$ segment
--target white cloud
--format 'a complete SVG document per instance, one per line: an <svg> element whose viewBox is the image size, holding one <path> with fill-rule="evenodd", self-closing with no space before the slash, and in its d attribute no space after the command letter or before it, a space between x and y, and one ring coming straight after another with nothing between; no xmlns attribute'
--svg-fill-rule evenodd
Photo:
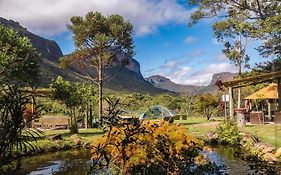
<svg viewBox="0 0 281 175"><path fill-rule="evenodd" d="M158 27L170 23L186 23L188 18L193 10L187 10L175 0L101 0L35 0L0 0L0 8L1 6L0 16L20 22L25 27L35 33L45 35L55 35L66 31L66 25L71 17L76 15L83 16L90 11L99 11L104 14L120 14L133 23L137 35L144 35L156 32Z"/></svg>
<svg viewBox="0 0 281 175"><path fill-rule="evenodd" d="M185 66L183 67L182 67L173 72L172 73L170 76L171 78L172 76L172 78L177 80L179 78L183 76L186 76L187 74L188 73L192 70L191 67Z"/></svg>
<svg viewBox="0 0 281 175"><path fill-rule="evenodd" d="M168 72L161 71L157 72L157 74L168 78L174 82L177 83L182 84L182 77L186 77L192 70L192 68L188 66L182 66L184 67L179 67L176 69L172 69Z"/></svg>
<svg viewBox="0 0 281 175"><path fill-rule="evenodd" d="M175 68L177 65L177 61L175 60L168 60L170 61L166 61L162 67L165 68Z"/></svg>
<svg viewBox="0 0 281 175"><path fill-rule="evenodd" d="M216 58L217 61L222 62L228 60L228 59L224 53L221 53L217 55Z"/></svg>
<svg viewBox="0 0 281 175"><path fill-rule="evenodd" d="M194 58L202 56L202 55L206 53L201 49L196 49L198 50L193 50L189 55L189 57Z"/></svg>
<svg viewBox="0 0 281 175"><path fill-rule="evenodd" d="M173 66L172 62L170 67L165 67L163 66L159 69L153 69L153 71L147 71L144 76L159 75L169 78L172 81L179 84L202 86L206 86L206 85L210 84L211 81L214 74L218 73L227 72L233 72L231 73L237 72L237 70L235 66L229 63L212 63L204 67L200 67L180 66L180 65L173 67L172 64Z"/></svg>
<svg viewBox="0 0 281 175"><path fill-rule="evenodd" d="M197 38L192 36L189 36L185 38L184 43L187 44L191 44L197 41L198 39Z"/></svg>
<svg viewBox="0 0 281 175"><path fill-rule="evenodd" d="M181 82L183 83L181 84L199 85L208 85L211 81L213 75L217 73L228 72L235 72L237 71L234 65L232 65L228 63L217 63L219 64L212 63L214 64L209 64L208 66L198 70L195 72L194 72L187 77L183 77Z"/></svg>

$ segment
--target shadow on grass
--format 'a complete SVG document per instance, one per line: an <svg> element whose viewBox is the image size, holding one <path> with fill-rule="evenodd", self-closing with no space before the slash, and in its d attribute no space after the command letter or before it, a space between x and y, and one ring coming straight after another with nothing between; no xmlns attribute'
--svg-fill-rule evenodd
<svg viewBox="0 0 281 175"><path fill-rule="evenodd" d="M79 133L78 131L78 135L82 137L89 137L94 136L103 135L103 132L101 131L95 131L97 132L85 133L81 132ZM62 133L61 136L64 137L69 137L74 134L70 134L69 132L67 133Z"/></svg>
<svg viewBox="0 0 281 175"><path fill-rule="evenodd" d="M203 122L192 122L188 123L178 123L176 124L184 125L188 126L188 125L201 124Z"/></svg>

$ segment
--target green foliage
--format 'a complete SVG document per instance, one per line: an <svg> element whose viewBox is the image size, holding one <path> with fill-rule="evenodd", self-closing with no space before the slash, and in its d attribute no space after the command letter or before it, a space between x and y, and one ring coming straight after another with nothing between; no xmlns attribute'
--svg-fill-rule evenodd
<svg viewBox="0 0 281 175"><path fill-rule="evenodd" d="M65 67L72 63L76 63L79 67L83 69L86 75L86 76L81 75L86 79L90 80L98 85L99 91L99 114L100 122L102 125L102 112L103 88L104 72L104 68L113 65L118 59L118 55L122 55L122 64L128 64L128 58L133 56L134 52L133 45L133 27L131 23L127 21L125 21L123 17L119 15L115 15L105 16L98 12L89 12L84 18L80 16L75 16L71 18L71 24L67 26L70 31L74 33L74 40L76 48L75 52L61 59L61 66ZM90 68L95 68L98 75L96 79L94 74L90 74L88 70Z"/></svg>
<svg viewBox="0 0 281 175"><path fill-rule="evenodd" d="M94 100L94 90L92 86L92 85L87 84L78 82L72 83L68 82L70 81L63 80L63 78L59 76L58 78L54 80L51 86L53 93L53 98L62 102L65 104L69 111L68 113L71 117L71 124L70 128L72 133L76 133L78 132L77 119L83 115L85 115L88 117L89 112L91 114L93 109L92 108L92 103ZM86 118L85 120L89 120L90 119ZM92 123L91 119L89 123Z"/></svg>
<svg viewBox="0 0 281 175"><path fill-rule="evenodd" d="M34 149L34 145L29 142L31 140L36 140L36 138L39 134L33 130L28 129L26 127L35 117L40 110L31 112L28 111L28 105L30 105L30 97L22 92L23 87L32 87L32 89L36 88L39 84L40 73L39 72L39 56L32 47L30 41L25 37L20 37L16 32L11 29L9 29L0 24L0 169L4 165L11 165L12 159L16 156L18 157L16 167L20 166L21 154L27 151L27 147Z"/></svg>
<svg viewBox="0 0 281 175"><path fill-rule="evenodd" d="M48 114L66 114L65 111L67 110L66 105L65 105L62 103L56 100L55 100L48 98L42 98L38 97L36 100L36 104L39 105L43 106L44 107L41 114L43 115Z"/></svg>
<svg viewBox="0 0 281 175"><path fill-rule="evenodd" d="M200 113L206 117L208 121L215 113L216 115L219 111L218 107L219 105L219 98L210 94L206 94L204 95L200 95L195 98L195 100L194 107L197 112Z"/></svg>
<svg viewBox="0 0 281 175"><path fill-rule="evenodd" d="M194 0L190 1L192 5L198 5L197 9L191 16L190 25L197 23L200 19L204 18L219 17L222 19L214 23L213 27L215 35L218 39L227 38L235 38L235 35L240 34L245 37L249 37L263 41L260 46L259 50L262 55L266 57L273 55L275 57L280 58L281 54L280 46L281 40L280 34L281 30L281 6L279 0L275 0L267 1L269 0L246 1L231 1L219 0L215 1L205 0Z"/></svg>
<svg viewBox="0 0 281 175"><path fill-rule="evenodd" d="M7 28L0 24L0 81L1 85L6 84L15 84L23 86L29 86L33 87L38 85L40 76L38 63L40 57L38 53L36 53L29 40L25 37L20 37L16 32L11 29Z"/></svg>
<svg viewBox="0 0 281 175"><path fill-rule="evenodd" d="M92 59L101 56L106 63L110 63L115 57L117 53L115 52L122 52L131 56L133 55L133 43L132 36L133 28L132 24L124 20L123 16L117 15L104 16L97 12L89 12L84 18L79 16L75 16L70 19L72 24L67 26L69 30L73 32L74 36L75 46L79 49L76 53L80 53L88 59ZM90 52L84 49L87 48L91 48L93 52Z"/></svg>
<svg viewBox="0 0 281 175"><path fill-rule="evenodd" d="M239 144L241 138L239 133L239 129L237 123L232 121L223 121L225 122L221 122L217 127L216 131L218 135L219 140L223 143L228 144L235 145Z"/></svg>
<svg viewBox="0 0 281 175"><path fill-rule="evenodd" d="M36 141L36 137L40 136L37 131L26 128L27 122L29 122L36 117L34 113L27 114L32 117L27 121L25 117L27 109L27 107L30 103L30 98L19 91L19 87L14 85L13 86L7 85L7 87L1 91L0 102L0 168L5 165L14 166L10 164L15 156L18 157L16 168L20 165L20 160L21 155L28 151L28 147L33 150L35 149L34 145L28 142L34 140Z"/></svg>

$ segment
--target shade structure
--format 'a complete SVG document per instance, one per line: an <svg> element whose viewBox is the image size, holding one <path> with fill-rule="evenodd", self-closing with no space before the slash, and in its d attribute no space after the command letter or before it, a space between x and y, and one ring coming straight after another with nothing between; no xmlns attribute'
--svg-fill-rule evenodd
<svg viewBox="0 0 281 175"><path fill-rule="evenodd" d="M275 83L273 83L267 86L268 87L263 88L252 94L246 97L245 99L248 100L265 99L278 99L278 85Z"/></svg>

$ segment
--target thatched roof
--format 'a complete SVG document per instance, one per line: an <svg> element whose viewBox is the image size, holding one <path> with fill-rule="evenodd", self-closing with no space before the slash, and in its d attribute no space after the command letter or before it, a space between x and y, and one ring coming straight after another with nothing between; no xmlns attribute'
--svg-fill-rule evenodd
<svg viewBox="0 0 281 175"><path fill-rule="evenodd" d="M250 100L263 99L278 99L278 85L275 83L273 83L267 86L268 87L263 88L252 94L246 97L245 99L249 100L252 99Z"/></svg>

